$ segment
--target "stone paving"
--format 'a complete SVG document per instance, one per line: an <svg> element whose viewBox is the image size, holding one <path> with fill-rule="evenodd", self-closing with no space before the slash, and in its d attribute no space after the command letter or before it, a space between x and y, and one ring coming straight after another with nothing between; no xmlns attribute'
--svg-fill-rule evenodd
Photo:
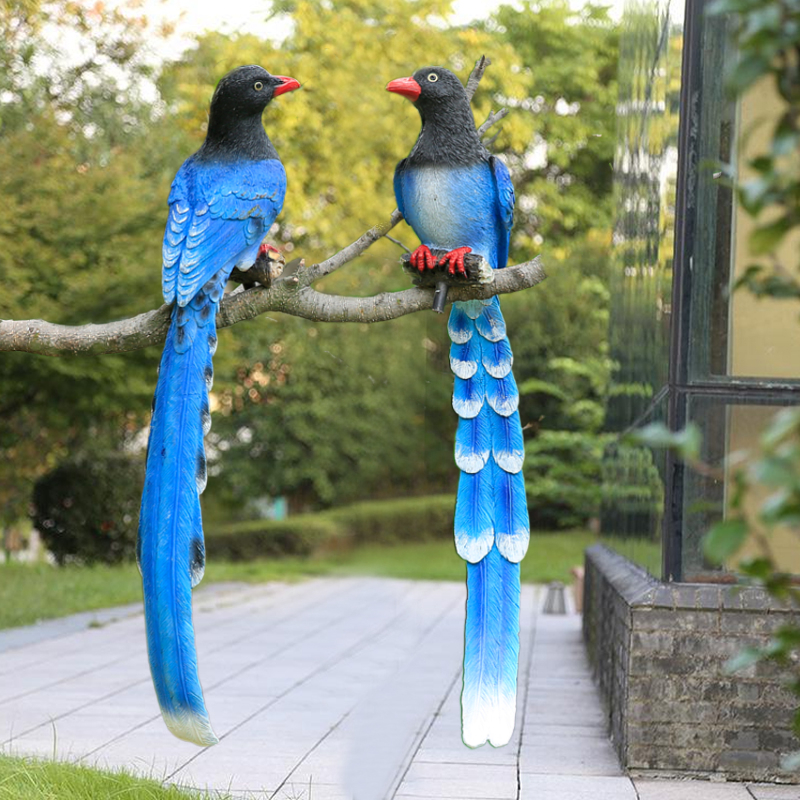
<svg viewBox="0 0 800 800"><path fill-rule="evenodd" d="M800 787L631 779L622 773L606 734L606 724L584 655L578 615L551 616L539 613L543 591L524 586L521 610L521 670L516 734L508 747L467 749L460 740L459 702L465 589L461 584L356 578L325 578L294 584L220 585L198 590L194 600L201 677L212 722L221 742L207 749L173 739L160 719L147 668L142 615L136 605L0 633L0 745L3 751L126 769L170 783L218 791L233 797L284 800L714 800L800 800Z"/></svg>

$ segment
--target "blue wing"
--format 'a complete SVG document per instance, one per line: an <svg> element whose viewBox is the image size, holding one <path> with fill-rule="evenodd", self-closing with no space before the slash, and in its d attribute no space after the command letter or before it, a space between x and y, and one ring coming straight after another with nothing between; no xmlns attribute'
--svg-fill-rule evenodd
<svg viewBox="0 0 800 800"><path fill-rule="evenodd" d="M506 266L508 259L510 238L510 234L514 218L515 194L509 171L503 162L495 156L491 156L490 161L494 182L497 213L497 217L502 229L502 234L499 238L498 250L497 267L502 268Z"/></svg>
<svg viewBox="0 0 800 800"><path fill-rule="evenodd" d="M402 181L403 171L406 163L406 159L403 159L397 164L394 175L393 183L395 196L399 211L405 216L402 188Z"/></svg>
<svg viewBox="0 0 800 800"><path fill-rule="evenodd" d="M285 171L280 161L204 164L191 157L183 164L173 183L169 199L170 208L163 245L162 289L166 303L177 301L179 306L186 306L195 295L221 268L248 267L252 264L262 239L282 207L286 188Z"/></svg>

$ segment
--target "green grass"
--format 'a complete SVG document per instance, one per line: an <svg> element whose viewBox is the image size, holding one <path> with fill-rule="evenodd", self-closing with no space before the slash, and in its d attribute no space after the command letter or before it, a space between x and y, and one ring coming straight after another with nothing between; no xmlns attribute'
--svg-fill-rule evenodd
<svg viewBox="0 0 800 800"><path fill-rule="evenodd" d="M47 565L0 564L0 629L28 624L73 613L141 601L141 583L136 565L55 568ZM463 581L466 567L456 554L452 542L432 541L393 545L363 545L347 551L322 557L303 558L295 557L245 562L208 562L204 583L227 581L259 582L296 580L316 575L373 575L401 578ZM557 533L539 533L532 536L530 548L521 568L522 581L529 582L570 581L570 568L583 563L583 549L598 541L597 537L586 531L569 531ZM658 574L661 548L656 543L638 542L636 560ZM604 537L604 542L625 552L626 543Z"/></svg>
<svg viewBox="0 0 800 800"><path fill-rule="evenodd" d="M99 800L199 800L210 797L206 794L172 787L164 788L158 781L138 778L124 772L106 772L60 762L49 762L36 759L11 757L0 754L0 800ZM213 800L225 800L225 795L215 795Z"/></svg>

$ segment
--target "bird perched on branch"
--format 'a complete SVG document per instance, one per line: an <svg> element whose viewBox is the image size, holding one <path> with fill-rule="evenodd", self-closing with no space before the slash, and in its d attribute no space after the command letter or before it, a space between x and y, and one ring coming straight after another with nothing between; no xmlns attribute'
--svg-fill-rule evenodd
<svg viewBox="0 0 800 800"><path fill-rule="evenodd" d="M461 472L455 511L456 552L467 561L467 605L462 706L462 737L467 746L508 744L514 730L519 639L519 563L528 548L529 523L522 469L524 451L516 385L512 372L512 355L498 298L453 303L448 326L451 341L450 364L455 376L453 407L459 417L454 457ZM422 242L410 259L420 272L437 267L430 248L449 251L438 259L452 275L464 271L464 255L471 253L484 257L494 269L506 267L515 198L508 170L501 161L487 152L478 135L465 88L453 73L441 67L425 67L410 76L391 81L386 88L413 101L422 119L421 132L409 156L398 164L393 180L399 210Z"/></svg>
<svg viewBox="0 0 800 800"><path fill-rule="evenodd" d="M203 439L210 426L208 394L212 384L212 359L217 343L214 321L227 280L235 267L244 271L256 261L263 239L283 205L286 186L285 170L262 125L262 112L275 96L300 88L296 79L272 75L258 65L238 67L221 79L212 97L206 138L200 149L183 163L173 182L169 198L169 212L163 244L163 293L166 303L173 303L171 323L162 355L153 406L136 555L142 575L149 664L157 697L166 725L175 736L204 746L215 743L199 680L192 622L191 590L203 577L205 555L199 496L206 485L206 463Z"/></svg>

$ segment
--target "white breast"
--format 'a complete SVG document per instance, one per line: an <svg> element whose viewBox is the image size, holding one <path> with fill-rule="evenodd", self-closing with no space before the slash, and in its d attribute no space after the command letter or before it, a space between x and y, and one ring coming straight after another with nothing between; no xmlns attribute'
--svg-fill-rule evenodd
<svg viewBox="0 0 800 800"><path fill-rule="evenodd" d="M404 204L408 212L407 219L421 240L435 247L449 250L462 245L460 230L463 225L463 212L452 198L459 197L457 172L451 168L427 166L415 170L409 184L411 198L406 198Z"/></svg>

